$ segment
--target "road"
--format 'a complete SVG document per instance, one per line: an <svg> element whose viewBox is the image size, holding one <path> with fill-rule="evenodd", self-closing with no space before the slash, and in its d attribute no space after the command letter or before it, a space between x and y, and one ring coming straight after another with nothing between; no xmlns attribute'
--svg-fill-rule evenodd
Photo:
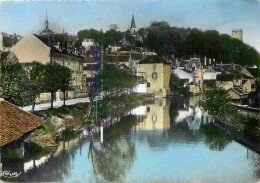
<svg viewBox="0 0 260 183"><path fill-rule="evenodd" d="M89 102L89 98L88 97L86 98L82 98L72 99L66 100L66 105L72 105L80 103L85 103ZM35 107L35 111L47 110L48 109L51 107L51 103L49 101L48 103L36 104ZM54 101L53 103L53 107L55 108L59 108L59 107L63 106L63 101ZM32 105L28 105L30 106L26 106L22 108L20 108L28 112L32 112Z"/></svg>

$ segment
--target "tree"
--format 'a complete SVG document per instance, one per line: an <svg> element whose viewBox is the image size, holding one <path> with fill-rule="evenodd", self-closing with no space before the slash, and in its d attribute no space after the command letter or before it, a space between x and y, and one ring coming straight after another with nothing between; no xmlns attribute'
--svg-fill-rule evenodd
<svg viewBox="0 0 260 183"><path fill-rule="evenodd" d="M29 93L28 88L28 77L26 73L21 64L17 63L13 63L5 66L5 70L4 72L2 85L3 89L2 97L9 102L15 105L23 107L27 104L27 101L30 101L30 96L27 94Z"/></svg>
<svg viewBox="0 0 260 183"><path fill-rule="evenodd" d="M51 109L53 109L53 101L54 93L61 88L60 83L60 78L59 78L61 74L60 75L59 65L56 63L53 64L49 63L47 64L46 65L46 77L48 78L46 82L44 87L46 91L50 92L51 94Z"/></svg>
<svg viewBox="0 0 260 183"><path fill-rule="evenodd" d="M72 75L72 70L64 66L58 66L59 73L60 85L60 89L63 93L64 105L65 107L66 94L65 96L66 91L70 88L70 86L69 82Z"/></svg>
<svg viewBox="0 0 260 183"><path fill-rule="evenodd" d="M228 95L227 91L226 91L222 89L216 90L218 89L213 89L215 90L207 91L206 95L206 99L204 103L202 103L203 108L206 110L208 110L209 114L216 115L218 114L231 112L232 109L230 104L228 100L227 101Z"/></svg>
<svg viewBox="0 0 260 183"><path fill-rule="evenodd" d="M46 66L42 64L37 62L32 62L34 63L30 64L31 69L30 70L30 93L32 101L32 110L34 110L35 104L36 100L35 102L37 96L44 91L45 83L46 83L48 78L47 79L46 72Z"/></svg>
<svg viewBox="0 0 260 183"><path fill-rule="evenodd" d="M111 24L110 26L109 24L109 29L112 30L118 30L119 28L120 27L116 24Z"/></svg>
<svg viewBox="0 0 260 183"><path fill-rule="evenodd" d="M176 74L172 73L171 72L170 81L170 86L171 92L176 93L177 93L178 89L179 91L180 86L179 82L179 78Z"/></svg>

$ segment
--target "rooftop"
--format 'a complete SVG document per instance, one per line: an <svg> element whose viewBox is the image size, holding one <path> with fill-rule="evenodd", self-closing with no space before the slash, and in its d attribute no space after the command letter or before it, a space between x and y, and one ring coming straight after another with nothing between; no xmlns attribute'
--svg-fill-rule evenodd
<svg viewBox="0 0 260 183"><path fill-rule="evenodd" d="M44 123L44 120L19 108L8 102L2 99L0 99L0 109L1 119L0 123L1 127L0 134L1 138L0 139L0 146L6 145L7 144L13 141L18 139L28 132L32 131L40 126Z"/></svg>
<svg viewBox="0 0 260 183"><path fill-rule="evenodd" d="M159 63L168 64L164 59L157 55L151 55L153 56L148 56L140 61L139 64L148 64Z"/></svg>

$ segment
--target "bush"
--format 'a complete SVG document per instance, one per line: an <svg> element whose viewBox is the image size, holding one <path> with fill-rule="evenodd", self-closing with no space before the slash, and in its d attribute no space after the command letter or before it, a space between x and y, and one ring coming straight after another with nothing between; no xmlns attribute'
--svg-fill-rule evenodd
<svg viewBox="0 0 260 183"><path fill-rule="evenodd" d="M234 111L234 110L227 99L228 94L227 91L221 89L221 90L214 89L216 90L208 91L206 94L206 99L204 103L202 103L203 108L207 110L210 114L215 115L222 113L224 114L227 113Z"/></svg>

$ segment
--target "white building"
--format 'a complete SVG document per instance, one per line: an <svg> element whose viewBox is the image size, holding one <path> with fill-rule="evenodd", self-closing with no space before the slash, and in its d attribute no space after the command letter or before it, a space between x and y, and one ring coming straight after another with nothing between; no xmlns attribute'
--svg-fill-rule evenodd
<svg viewBox="0 0 260 183"><path fill-rule="evenodd" d="M96 46L99 44L97 43L96 43L94 39L83 39L82 44L83 47L88 51L89 51L91 46Z"/></svg>

